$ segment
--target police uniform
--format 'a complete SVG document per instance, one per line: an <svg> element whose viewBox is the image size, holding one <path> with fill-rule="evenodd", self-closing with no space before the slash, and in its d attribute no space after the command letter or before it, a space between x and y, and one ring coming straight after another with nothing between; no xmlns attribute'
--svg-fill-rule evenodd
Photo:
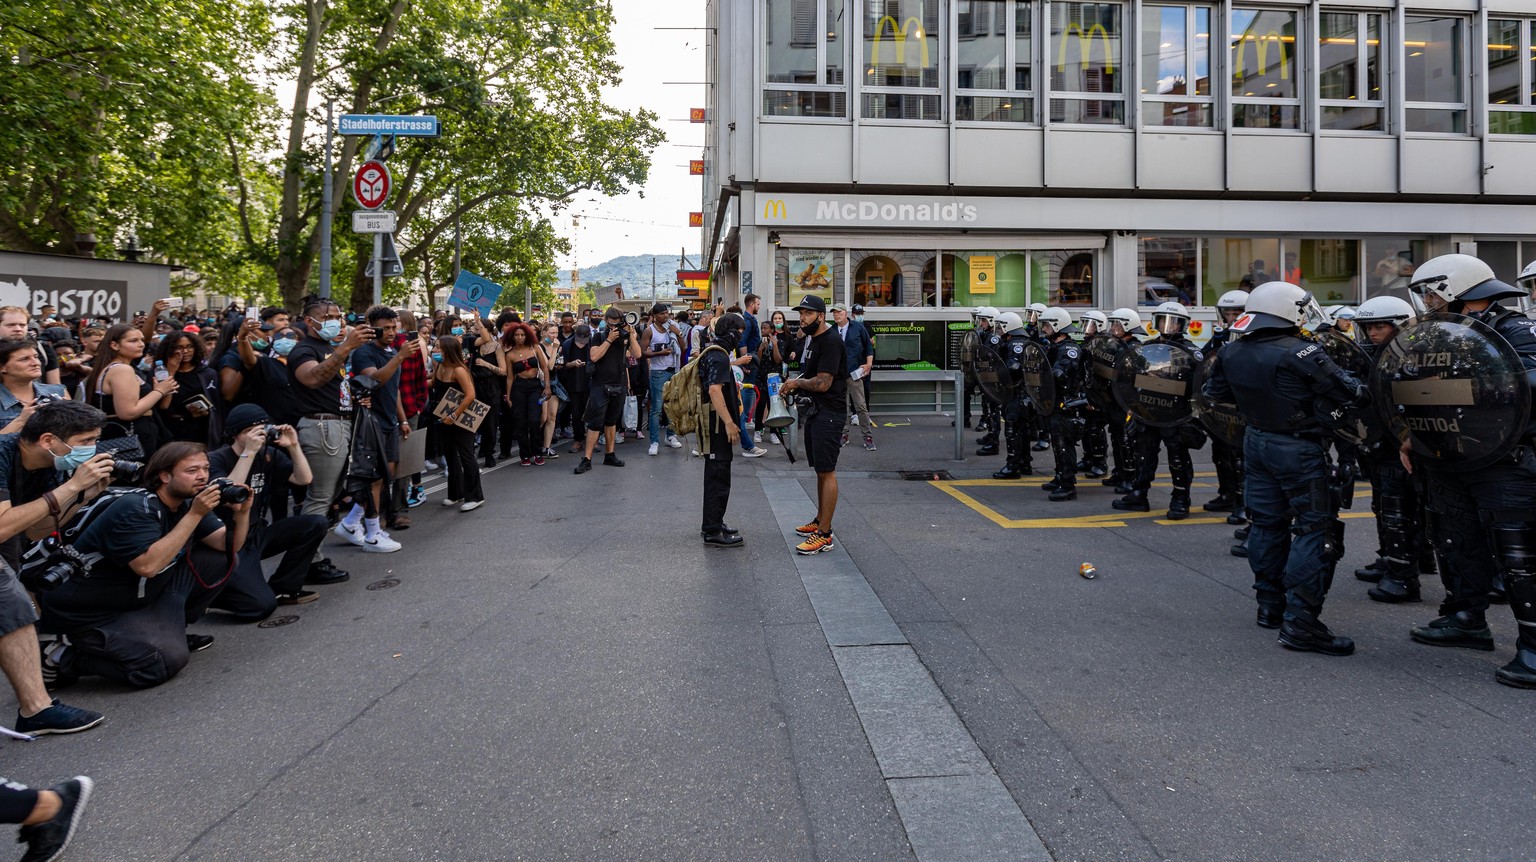
<svg viewBox="0 0 1536 862"><path fill-rule="evenodd" d="M1102 485L1114 487L1116 493L1127 494L1132 493L1132 484L1136 474L1135 455L1130 445L1129 430L1129 416L1124 409L1117 405L1104 412L1104 417L1110 453L1113 459L1113 469L1107 477L1102 480ZM1126 334L1119 339L1128 348L1140 342L1134 335Z"/></svg>
<svg viewBox="0 0 1536 862"><path fill-rule="evenodd" d="M1238 447L1231 446L1214 437L1211 441L1213 462L1217 474L1218 492L1216 497L1202 506L1204 510L1212 512L1229 512L1227 522L1235 525L1244 523L1242 450ZM1217 330L1207 342L1204 349L1207 356L1218 354L1231 339L1231 331L1226 327Z"/></svg>
<svg viewBox="0 0 1536 862"><path fill-rule="evenodd" d="M1203 447L1207 436L1197 422L1191 421L1175 427L1162 428L1149 426L1139 420L1131 419L1126 430L1127 445L1134 457L1134 473L1130 481L1130 494L1112 504L1118 509L1149 511L1147 495L1156 475L1161 450L1167 449L1172 486L1169 513L1170 519L1181 519L1188 516L1194 465L1189 450ZM1146 343L1153 344L1162 343L1179 345L1192 353L1197 364L1203 360L1203 352L1181 333L1173 336L1160 335Z"/></svg>
<svg viewBox="0 0 1536 862"><path fill-rule="evenodd" d="M982 421L985 425L987 431L978 440L977 454L981 456L997 455L999 451L999 439L1001 428L1001 412L1003 406L993 399L983 391ZM1005 338L995 326L982 334L981 342L991 349L997 356L1003 357Z"/></svg>
<svg viewBox="0 0 1536 862"><path fill-rule="evenodd" d="M1077 467L1076 438L1082 427L1079 411L1082 401L1082 351L1065 332L1048 343L1047 355L1051 363L1057 403L1048 420L1050 442L1055 460L1055 475L1052 481L1045 484L1043 489L1051 492L1050 501L1057 502L1074 499Z"/></svg>
<svg viewBox="0 0 1536 862"><path fill-rule="evenodd" d="M1332 635L1318 618L1328 589L1335 556L1336 501L1329 489L1328 432L1323 423L1337 405L1357 403L1364 397L1364 384L1334 364L1321 345L1302 339L1293 327L1251 329L1221 350L1204 390L1214 400L1234 402L1247 421L1244 449L1246 473L1246 505L1251 527L1246 546L1258 602L1258 625L1281 629L1280 642L1287 647L1345 656L1353 651L1353 641Z"/></svg>
<svg viewBox="0 0 1536 862"><path fill-rule="evenodd" d="M1354 572L1357 578L1377 585L1368 590L1368 598L1387 603L1416 602L1421 600L1419 577L1422 571L1434 571L1433 559L1427 539L1422 498L1418 485L1404 468L1399 457L1398 440L1394 435L1384 435L1357 448L1360 462L1371 485L1372 496L1371 509L1374 514L1378 546L1375 562ZM1384 345L1366 344L1363 348L1374 364Z"/></svg>
<svg viewBox="0 0 1536 862"><path fill-rule="evenodd" d="M1033 437L1034 417L1022 385L1023 375L1023 356L1027 335L1012 333L999 339L997 349L1013 382L1013 399L1001 407L1007 458L1004 467L993 474L994 479L1010 479L1033 474L1029 444Z"/></svg>

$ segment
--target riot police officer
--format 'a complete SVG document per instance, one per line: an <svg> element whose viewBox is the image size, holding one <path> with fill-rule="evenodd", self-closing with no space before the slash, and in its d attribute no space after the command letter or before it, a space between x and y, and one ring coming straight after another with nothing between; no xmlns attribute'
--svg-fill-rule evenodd
<svg viewBox="0 0 1536 862"><path fill-rule="evenodd" d="M1501 574L1519 629L1515 658L1496 672L1498 682L1521 688L1536 688L1536 444L1536 422L1526 415L1519 443L1493 463L1473 470L1459 469L1452 463L1408 456L1412 441L1405 441L1402 448L1405 468L1426 467L1430 526L1448 596L1440 608L1440 617L1409 632L1415 642L1492 651L1495 645L1484 618L1495 574ZM1429 260L1416 270L1408 287L1431 312L1445 311L1468 316L1489 326L1515 350L1526 373L1526 386L1536 379L1536 322L1497 301L1522 297L1523 290L1498 281L1487 264L1469 255L1451 254Z"/></svg>
<svg viewBox="0 0 1536 862"><path fill-rule="evenodd" d="M1037 302L1027 305L1023 314L1026 335L1044 347L1048 347L1048 340L1041 331L1040 317L1049 309L1044 303ZM1026 403L1026 408L1029 412L1030 426L1034 442L1032 447L1034 451L1043 451L1049 448L1049 429L1044 415L1035 409L1033 404Z"/></svg>
<svg viewBox="0 0 1536 862"><path fill-rule="evenodd" d="M1150 510L1147 494L1155 478L1161 449L1167 449L1172 488L1167 518L1171 520L1183 520L1189 516L1193 466L1190 450L1202 447L1207 436L1197 423L1191 421L1178 426L1162 428L1152 427L1137 419L1132 419L1127 427L1128 443L1135 457L1136 469L1129 493L1112 503L1114 509L1145 512ZM1185 334L1190 318L1187 309L1181 303L1170 301L1157 306L1153 314L1153 324L1158 334L1150 343L1166 343L1177 344L1192 353L1196 364L1203 360L1203 353Z"/></svg>
<svg viewBox="0 0 1536 862"><path fill-rule="evenodd" d="M1218 479L1218 492L1216 497L1201 506L1206 512L1228 512L1228 524L1239 525L1246 522L1243 512L1241 449L1213 438L1212 443L1212 457ZM1208 356L1217 354L1232 338L1231 326L1243 313L1249 294L1243 290L1232 290L1223 294L1216 303L1217 313L1215 331L1204 347Z"/></svg>
<svg viewBox="0 0 1536 862"><path fill-rule="evenodd" d="M986 429L978 441L977 456L997 455L999 451L999 436L1002 429L1001 412L1002 406L983 389L982 416L978 427ZM978 310L978 318L982 312L992 312L991 317L985 319L985 324L978 343L987 347L998 357L1002 356L1005 333L996 321L999 315L994 307L986 306Z"/></svg>
<svg viewBox="0 0 1536 862"><path fill-rule="evenodd" d="M1377 584L1367 592L1370 599L1386 603L1417 602L1421 600L1419 570L1423 547L1424 521L1418 491L1401 462L1396 437L1387 436L1361 446L1359 453L1372 488L1372 510L1375 514L1378 549L1375 562L1354 572L1358 579ZM1368 300L1359 307L1353 319L1358 340L1373 362L1386 344L1396 337L1400 327L1415 314L1407 301L1384 294Z"/></svg>
<svg viewBox="0 0 1536 862"><path fill-rule="evenodd" d="M1110 449L1113 459L1113 471L1100 483L1106 486L1113 486L1117 493L1130 495L1136 471L1134 454L1130 447L1128 436L1128 415L1123 409L1111 409L1106 417ZM1114 310L1107 316L1110 336L1120 340L1127 345L1138 343L1138 336L1147 334L1138 312L1132 308L1122 307Z"/></svg>
<svg viewBox="0 0 1536 862"><path fill-rule="evenodd" d="M1108 474L1108 446L1106 436L1107 425L1104 411L1098 405L1088 402L1081 408L1083 457L1075 466L1076 470L1091 479L1101 479ZM1082 313L1079 328L1084 341L1100 334L1107 334L1109 330L1108 318L1101 310L1089 310ZM1088 374L1085 363L1083 374Z"/></svg>
<svg viewBox="0 0 1536 862"><path fill-rule="evenodd" d="M1028 443L1033 425L1033 411L1029 409L1022 385L1023 368L1022 361L1025 342L1028 338L1022 318L1015 312L1003 312L994 320L994 329L1000 331L1002 337L998 342L997 351L1013 381L1013 399L1001 407L1007 455L1005 466L992 474L994 479L1016 479L1033 473Z"/></svg>
<svg viewBox="0 0 1536 862"><path fill-rule="evenodd" d="M1050 362L1056 403L1047 421L1055 463L1055 474L1052 480L1042 485L1042 489L1048 491L1050 502L1060 502L1076 499L1076 436L1081 426L1079 411L1085 402L1081 393L1082 384L1081 351L1071 337L1076 329L1067 310L1052 306L1040 315L1041 334L1048 340L1047 356Z"/></svg>
<svg viewBox="0 0 1536 862"><path fill-rule="evenodd" d="M997 309L990 306L982 306L973 311L973 331L978 342L984 341L991 333L993 320L997 315ZM963 424L966 429L972 428L971 411L973 396L980 391L970 367L965 367L965 382L963 396ZM997 406L981 392L982 414L978 427L985 430L990 428L989 417ZM969 366L973 360L962 352L962 366Z"/></svg>
<svg viewBox="0 0 1536 862"><path fill-rule="evenodd" d="M1342 656L1354 652L1352 640L1332 634L1319 617L1329 585L1336 503L1329 491L1328 432L1322 422L1340 406L1363 402L1364 384L1335 365L1322 346L1299 337L1300 327L1313 300L1302 288L1283 282L1268 282L1252 290L1244 316L1235 326L1242 337L1222 348L1205 385L1206 394L1217 401L1234 402L1248 423L1245 435L1246 503L1250 524L1248 557L1258 601L1257 624L1266 628L1279 628L1279 643L1288 648Z"/></svg>

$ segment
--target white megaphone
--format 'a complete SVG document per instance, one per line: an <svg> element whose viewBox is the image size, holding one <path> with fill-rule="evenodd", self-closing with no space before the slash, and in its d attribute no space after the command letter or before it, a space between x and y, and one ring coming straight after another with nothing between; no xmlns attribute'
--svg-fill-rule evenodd
<svg viewBox="0 0 1536 862"><path fill-rule="evenodd" d="M763 422L764 426L770 429L782 429L794 424L795 418L783 397L775 397L771 399L769 413Z"/></svg>

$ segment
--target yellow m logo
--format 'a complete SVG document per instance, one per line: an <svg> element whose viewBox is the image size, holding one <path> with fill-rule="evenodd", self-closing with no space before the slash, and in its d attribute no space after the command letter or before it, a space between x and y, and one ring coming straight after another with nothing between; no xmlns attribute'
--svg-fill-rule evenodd
<svg viewBox="0 0 1536 862"><path fill-rule="evenodd" d="M1251 34L1246 34L1238 38L1235 48L1235 79L1242 80L1248 77L1264 76L1269 70L1268 63L1270 42L1278 46L1280 78L1288 81L1290 61L1284 37L1275 31L1270 31L1261 37ZM1254 42L1257 65L1257 71L1251 75L1246 75L1242 59L1244 44Z"/></svg>
<svg viewBox="0 0 1536 862"><path fill-rule="evenodd" d="M765 202L763 210L763 219L775 218L781 220L787 218L787 208L785 202L781 199L770 199Z"/></svg>
<svg viewBox="0 0 1536 862"><path fill-rule="evenodd" d="M880 52L885 30L888 22L893 37L896 43L896 63L905 65L905 50L909 27L915 26L915 35L920 45L921 68L927 68L930 64L929 49L921 20L914 16L907 18L905 22L899 25L893 16L884 16L878 23L873 37L870 61L870 66L878 66L880 62Z"/></svg>
<svg viewBox="0 0 1536 862"><path fill-rule="evenodd" d="M1058 59L1057 72L1065 72L1068 41L1075 32L1077 37L1082 66L1087 66L1090 60L1093 41L1096 34L1102 38L1104 49L1104 71L1108 74L1114 74L1114 41L1103 24L1094 24L1086 30L1080 25L1074 22L1068 25L1061 38L1058 50Z"/></svg>

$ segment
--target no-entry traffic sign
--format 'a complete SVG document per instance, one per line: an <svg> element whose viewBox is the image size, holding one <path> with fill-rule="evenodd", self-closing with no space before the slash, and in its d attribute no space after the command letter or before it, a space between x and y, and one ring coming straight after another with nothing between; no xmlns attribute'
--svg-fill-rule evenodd
<svg viewBox="0 0 1536 862"><path fill-rule="evenodd" d="M367 161L358 170L354 178L353 189L355 197L360 206L368 210L376 210L384 205L390 194L392 183L391 175L386 165L378 161Z"/></svg>

